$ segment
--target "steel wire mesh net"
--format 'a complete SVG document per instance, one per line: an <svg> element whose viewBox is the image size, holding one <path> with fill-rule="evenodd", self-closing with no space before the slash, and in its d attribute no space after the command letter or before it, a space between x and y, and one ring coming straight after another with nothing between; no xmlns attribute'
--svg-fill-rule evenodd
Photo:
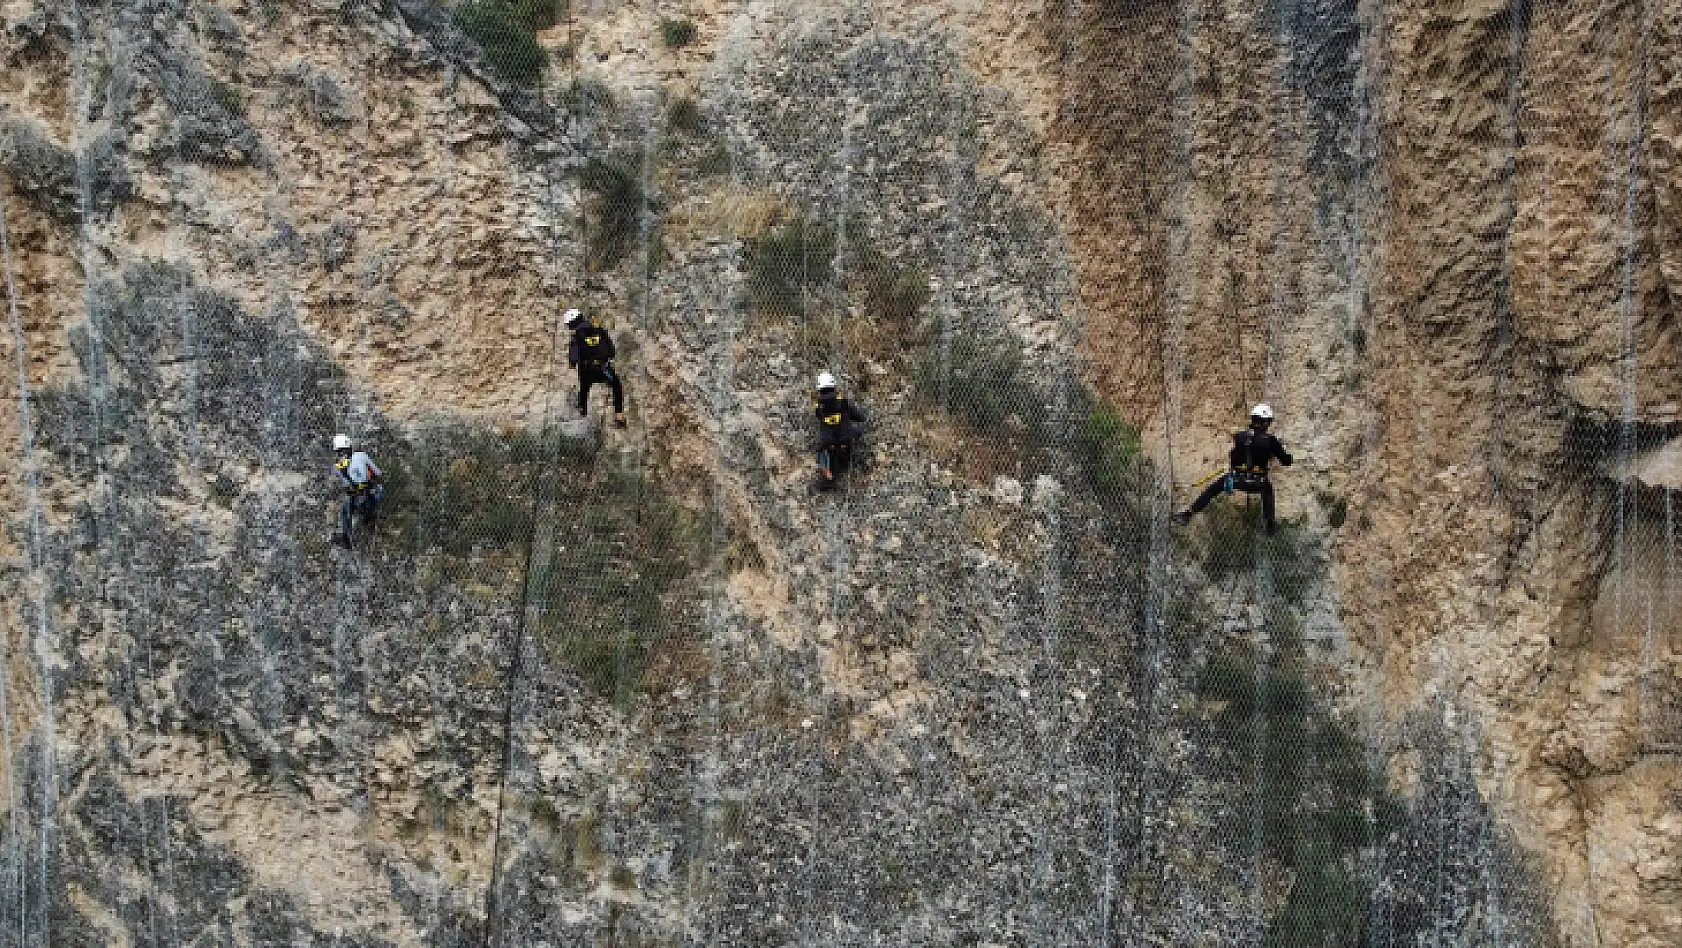
<svg viewBox="0 0 1682 948"><path fill-rule="evenodd" d="M14 0L0 5L0 226L14 383L2 623L0 944L715 945L1541 945L1598 924L1595 880L1542 886L1532 821L1499 809L1537 757L1580 778L1682 743L1676 628L1676 387L1653 124L1682 25L1662 4L1516 3L1476 20L1473 61L1447 86L1427 53L1458 27L1403 4L1089 2L919 11L874 3L751 2ZM1616 748L1516 747L1513 697L1576 660L1621 669ZM1266 401L1297 464L1279 474L1277 532L1258 494L1228 489L1182 527L1170 518L1227 473L1231 432ZM818 473L820 371L868 420L833 483ZM342 432L383 470L378 504L350 501L330 444ZM563 321L572 308L617 354L600 364ZM1495 683L1485 654L1521 669Z"/></svg>

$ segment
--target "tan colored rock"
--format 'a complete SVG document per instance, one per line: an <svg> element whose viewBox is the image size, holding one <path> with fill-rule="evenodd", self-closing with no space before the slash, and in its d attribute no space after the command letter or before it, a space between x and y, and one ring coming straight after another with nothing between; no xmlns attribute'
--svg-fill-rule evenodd
<svg viewBox="0 0 1682 948"><path fill-rule="evenodd" d="M1535 6L1526 29L1497 1L1362 3L1361 78L1370 94L1371 190L1348 193L1317 151L1316 107L1293 84L1266 4L1122 4L1008 4L992 0L882 8L879 31L951 31L979 88L985 170L1038 195L1060 223L1077 280L1085 376L1143 427L1150 449L1181 482L1217 466L1249 402L1271 399L1302 465L1280 479L1282 513L1321 524L1317 491L1346 500L1349 523L1334 535L1335 599L1350 637L1347 663L1379 731L1446 703L1480 763L1488 801L1534 857L1564 946L1682 943L1682 823L1674 816L1682 719L1666 718L1682 666L1682 621L1657 494L1682 486L1682 448L1674 440L1631 459L1614 456L1607 441L1624 420L1660 427L1682 421L1676 298L1682 295L1682 17L1675 4L1576 0ZM136 197L89 236L94 251L183 261L256 312L291 305L313 340L348 368L347 418L372 405L402 423L439 410L498 424L535 421L553 389L555 312L578 301L620 316L624 292L586 287L572 193L552 212L545 174L519 161L494 97L474 80L414 65L325 8L287 4L275 29L247 30L244 64L212 55L219 78L244 94L273 166L163 165L148 159L164 112L152 104L130 123ZM326 896L395 926L390 937L417 942L374 872L337 864L331 836L364 834L483 886L490 779L455 817L460 838L400 836L424 808L412 746L393 741L368 762L375 812L359 826L334 786L317 786L322 810L257 792L215 748L162 743L131 776L134 794L183 793L198 824L307 906ZM653 114L657 96L692 94L774 16L822 18L833 6L696 3L697 44L669 51L658 40L659 3L596 3L540 38L575 55L556 75L606 82L625 108ZM810 626L788 606L797 551L766 545L761 566L730 578L727 602L789 649L815 645L826 686L865 705L848 726L879 734L931 699L902 654L877 666L829 622ZM33 389L78 377L68 333L84 319L81 239L0 178L17 284L25 384ZM0 115L28 115L67 147L88 136L70 118L68 57L3 34ZM783 208L772 192L734 184L674 197L665 235L677 254L705 253L708 240L759 235ZM717 474L710 426L657 417L649 429L666 465L694 486ZM353 92L350 123L319 127L283 94L292 62L322 71ZM676 335L650 334L645 363L672 381L649 400L674 402L698 377ZM772 513L725 474L715 501L747 535L769 535ZM15 731L41 714L37 683L15 663L5 669ZM43 514L62 524L90 488L46 478L38 489ZM974 539L994 555L1031 530L977 513ZM27 463L0 465L0 505L28 510ZM61 709L91 741L115 712L86 703ZM777 478L795 478L806 461L774 445L764 462ZM0 411L0 446L23 458L18 414ZM1390 764L1397 791L1415 791L1420 763L1400 758ZM0 21L15 24L35 8L31 0L3 0ZM7 642L29 641L16 609L0 615ZM17 405L19 378L0 371L0 402ZM271 249L282 224L298 234L295 253ZM0 558L26 561L13 533L2 532ZM18 357L9 327L0 337L6 367ZM883 612L881 589L867 587L863 606ZM1638 498L1620 512L1620 483ZM869 545L892 556L894 537ZM291 735L305 749L322 734Z"/></svg>

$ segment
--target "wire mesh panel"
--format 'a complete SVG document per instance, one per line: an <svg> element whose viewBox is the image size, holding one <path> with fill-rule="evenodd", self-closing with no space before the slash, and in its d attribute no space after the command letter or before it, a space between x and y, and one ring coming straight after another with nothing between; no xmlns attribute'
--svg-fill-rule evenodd
<svg viewBox="0 0 1682 948"><path fill-rule="evenodd" d="M1625 904L1664 833L1665 767L1682 733L1676 654L1677 392L1667 218L1678 21L1664 4L1225 3L936 4L511 0L276 3L15 0L0 5L0 248L11 353L0 720L0 944L623 945L1329 945L1669 943L1666 923ZM1572 788L1592 779L1606 805L1586 810Z"/></svg>

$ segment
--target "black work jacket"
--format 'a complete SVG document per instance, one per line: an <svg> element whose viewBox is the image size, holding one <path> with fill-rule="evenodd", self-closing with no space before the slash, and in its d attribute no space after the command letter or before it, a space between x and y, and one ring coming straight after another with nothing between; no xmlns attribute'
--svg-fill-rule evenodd
<svg viewBox="0 0 1682 948"><path fill-rule="evenodd" d="M612 360L617 353L610 334L605 328L587 324L574 330L569 346L569 365L598 367Z"/></svg>
<svg viewBox="0 0 1682 948"><path fill-rule="evenodd" d="M862 433L862 425L867 420L859 408L843 397L836 395L828 397L820 397L815 404L815 413L819 423L820 443L825 446L856 440Z"/></svg>
<svg viewBox="0 0 1682 948"><path fill-rule="evenodd" d="M1249 428L1234 434L1234 446L1229 453L1229 460L1233 473L1251 480L1267 480L1269 463L1276 458L1283 466L1290 466L1294 461L1279 439L1270 433Z"/></svg>

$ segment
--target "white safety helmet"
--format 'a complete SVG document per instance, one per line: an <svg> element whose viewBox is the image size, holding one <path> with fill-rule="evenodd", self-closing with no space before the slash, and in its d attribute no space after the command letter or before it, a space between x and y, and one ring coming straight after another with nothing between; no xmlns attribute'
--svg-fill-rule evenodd
<svg viewBox="0 0 1682 948"><path fill-rule="evenodd" d="M833 389L837 387L837 382L835 376L829 372L825 371L818 374L816 378L816 386L819 390L828 389Z"/></svg>
<svg viewBox="0 0 1682 948"><path fill-rule="evenodd" d="M1274 420L1274 411L1268 404L1262 403L1256 405L1251 412L1251 417L1269 421Z"/></svg>
<svg viewBox="0 0 1682 948"><path fill-rule="evenodd" d="M336 434L333 439L333 447L335 451L344 450L350 450L352 447L352 441L346 434Z"/></svg>
<svg viewBox="0 0 1682 948"><path fill-rule="evenodd" d="M583 315L580 310L573 308L565 311L563 318L565 326L570 329L576 327L577 324L583 320Z"/></svg>

